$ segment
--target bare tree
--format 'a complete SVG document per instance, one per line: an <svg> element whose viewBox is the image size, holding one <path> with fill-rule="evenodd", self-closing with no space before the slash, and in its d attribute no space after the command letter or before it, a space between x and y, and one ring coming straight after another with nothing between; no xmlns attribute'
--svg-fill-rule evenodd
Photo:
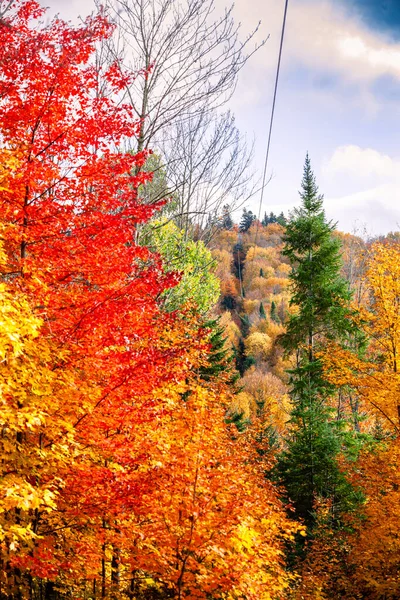
<svg viewBox="0 0 400 600"><path fill-rule="evenodd" d="M174 203L178 223L187 231L192 222L202 225L208 214L217 213L227 201L234 206L240 199L245 201L251 192L250 162L252 151L238 132L232 114L223 109L235 90L239 72L259 46L254 43L255 30L241 42L239 38L239 27L234 23L231 7L218 16L213 0L106 0L104 11L117 26L115 36L107 45L108 60L118 59L122 65L134 74L143 69L146 75L134 77L126 87L124 100L129 100L141 122L140 130L133 151L140 151L151 148L162 158L160 166L165 172L169 191L178 201Z"/></svg>
<svg viewBox="0 0 400 600"><path fill-rule="evenodd" d="M171 187L177 191L176 203L172 205L179 226L187 232L190 228L190 224L195 221L204 233L206 224L211 216L216 223L222 206L228 204L235 206L247 200L249 192L253 187L251 183L252 172L251 167L252 149L248 149L245 141L240 135L234 124L233 116L228 112L216 115L209 111L193 115L185 121L174 124L175 143L170 147L161 142L162 155L168 156L168 180Z"/></svg>

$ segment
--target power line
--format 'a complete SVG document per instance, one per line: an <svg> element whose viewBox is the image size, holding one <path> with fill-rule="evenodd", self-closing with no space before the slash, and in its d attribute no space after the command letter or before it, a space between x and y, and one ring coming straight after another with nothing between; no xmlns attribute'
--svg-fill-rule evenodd
<svg viewBox="0 0 400 600"><path fill-rule="evenodd" d="M282 26L280 44L278 60L275 81L273 100L270 119L269 131L264 166L262 183L258 216L254 246L254 255L255 253L255 248L257 241L259 225L263 201L264 191L266 184L266 178L269 155L270 146L274 117L280 69L283 46L286 23L288 4L289 0L285 0L285 5Z"/></svg>

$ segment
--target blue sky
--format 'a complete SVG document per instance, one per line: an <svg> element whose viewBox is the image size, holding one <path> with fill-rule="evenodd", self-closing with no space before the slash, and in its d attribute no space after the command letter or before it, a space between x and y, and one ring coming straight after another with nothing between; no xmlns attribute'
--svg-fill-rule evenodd
<svg viewBox="0 0 400 600"><path fill-rule="evenodd" d="M400 0L289 0L288 19L268 171L273 177L264 194L262 211L287 212L299 202L298 192L305 154L309 152L320 190L324 194L327 215L338 223L339 229L374 235L400 230ZM255 166L261 171L263 166L283 10L285 0L236 0L234 12L237 21L242 22L243 34L249 31L261 20L259 39L270 36L264 47L252 57L242 72L231 106L240 129L256 139L255 152ZM47 0L47 4L59 11L61 17L68 18L91 12L92 0ZM255 196L246 206L258 214L259 196ZM216 0L218 6L223 7L226 0Z"/></svg>
<svg viewBox="0 0 400 600"><path fill-rule="evenodd" d="M400 229L400 2L372 0L290 0L281 75L270 154L269 171L274 175L264 194L262 211L287 211L298 203L298 191L305 154L309 152L320 189L325 195L325 205L328 216L338 222L339 229L374 235ZM248 30L261 17L263 33L271 32L269 40L242 75L234 102L239 126L250 133L257 132L256 151L257 164L261 166L265 149L284 0L253 1L251 12L248 3L240 0L236 4L237 17ZM258 202L254 201L250 207L258 212Z"/></svg>
<svg viewBox="0 0 400 600"><path fill-rule="evenodd" d="M398 0L340 0L343 6L348 7L352 12L355 17L359 19L369 27L378 32L384 31L390 35L394 41L400 39L400 4Z"/></svg>

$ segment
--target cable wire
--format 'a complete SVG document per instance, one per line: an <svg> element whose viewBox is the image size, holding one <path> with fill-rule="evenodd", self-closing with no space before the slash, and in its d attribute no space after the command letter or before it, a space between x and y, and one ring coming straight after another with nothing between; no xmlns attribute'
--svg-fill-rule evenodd
<svg viewBox="0 0 400 600"><path fill-rule="evenodd" d="M285 32L288 4L289 0L285 0L285 5L282 26L280 43L278 60L275 81L273 100L270 119L269 131L264 166L260 199L258 217L254 245L254 249L253 260L254 258L257 240L263 202L264 190L266 186L266 178L268 163L271 139L274 117L280 69L283 46Z"/></svg>

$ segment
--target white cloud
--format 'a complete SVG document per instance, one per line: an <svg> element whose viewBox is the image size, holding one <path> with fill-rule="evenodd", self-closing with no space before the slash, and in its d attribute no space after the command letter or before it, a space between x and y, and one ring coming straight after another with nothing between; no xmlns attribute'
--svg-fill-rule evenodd
<svg viewBox="0 0 400 600"><path fill-rule="evenodd" d="M400 44L390 43L384 36L373 33L354 17L349 15L342 6L335 2L326 0L317 3L307 0L303 2L299 1L293 3L289 22L288 35L289 45L292 55L303 61L310 67L323 67L329 71L337 71L350 80L357 81L371 81L380 76L389 74L400 79Z"/></svg>
<svg viewBox="0 0 400 600"><path fill-rule="evenodd" d="M353 66L364 66L364 75L373 77L385 74L390 74L396 77L400 77L400 44L384 44L377 39L363 39L357 35L351 35L339 39L337 44L339 52L344 58L353 61Z"/></svg>
<svg viewBox="0 0 400 600"><path fill-rule="evenodd" d="M356 223L367 224L368 233L376 235L393 231L400 230L400 184L394 183L380 185L371 189L340 197L325 198L325 206L328 217L339 222L339 229L351 232L353 230Z"/></svg>
<svg viewBox="0 0 400 600"><path fill-rule="evenodd" d="M343 173L348 174L356 178L361 179L373 177L374 178L396 179L400 178L400 160L381 153L373 149L369 148L364 149L356 145L345 145L337 148L329 160L324 163L322 170L323 175L328 177Z"/></svg>
<svg viewBox="0 0 400 600"><path fill-rule="evenodd" d="M400 159L395 158L371 148L364 148L354 145L348 145L336 148L329 160L324 163L322 173L325 179L325 185L328 190L325 200L327 214L335 220L339 221L339 227L351 232L354 222L368 222L371 234L377 234L399 229L400 225ZM353 188L354 192L348 193L348 188Z"/></svg>
<svg viewBox="0 0 400 600"><path fill-rule="evenodd" d="M287 25L284 50L284 58L286 66L295 63L304 65L313 70L317 69L340 74L350 81L372 81L380 76L388 74L400 79L400 43L392 43L383 36L372 32L360 21L335 0L292 0L288 8ZM253 0L250 12L248 0L237 0L235 6L235 17L242 22L244 30L248 30L255 24L255 18L263 20L259 38L270 32L271 38L264 49L252 58L260 66L273 68L276 63L277 46L279 41L283 10L282 3L275 0Z"/></svg>

